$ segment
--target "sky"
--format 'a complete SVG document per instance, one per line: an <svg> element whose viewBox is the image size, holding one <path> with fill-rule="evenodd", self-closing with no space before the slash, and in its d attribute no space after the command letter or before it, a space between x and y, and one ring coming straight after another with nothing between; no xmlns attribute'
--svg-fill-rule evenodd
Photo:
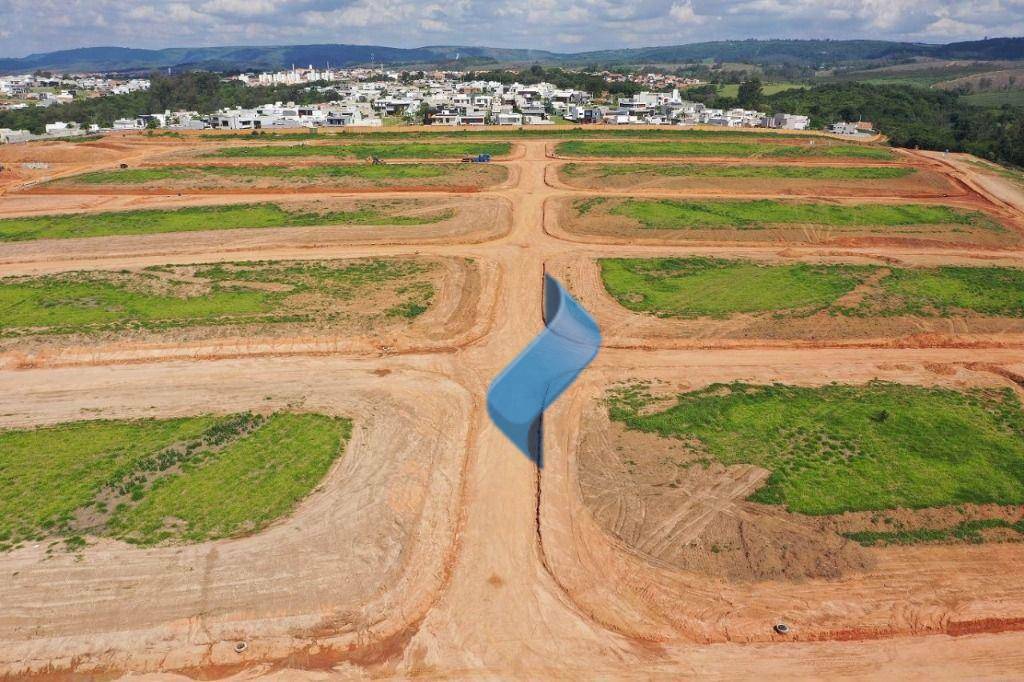
<svg viewBox="0 0 1024 682"><path fill-rule="evenodd" d="M345 43L414 47L437 44L535 48L569 52L611 48L679 44L709 40L757 38L859 38L935 42L1024 35L1024 0L428 0L0 0L0 56L14 57L69 48L110 45L145 48L238 45Z"/></svg>

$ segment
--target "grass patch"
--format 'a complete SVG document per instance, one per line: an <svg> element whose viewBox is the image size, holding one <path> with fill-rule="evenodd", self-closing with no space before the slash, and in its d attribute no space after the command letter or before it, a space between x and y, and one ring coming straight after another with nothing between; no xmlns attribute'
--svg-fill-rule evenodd
<svg viewBox="0 0 1024 682"><path fill-rule="evenodd" d="M138 184L168 180L200 180L205 177L222 178L250 179L269 178L291 180L311 181L336 178L347 178L375 180L417 179L442 177L451 174L453 170L450 166L421 164L360 165L347 164L292 168L275 166L235 166L187 165L137 169L125 169L91 172L56 181L65 184Z"/></svg>
<svg viewBox="0 0 1024 682"><path fill-rule="evenodd" d="M860 309L869 311L880 306L885 314L910 314L947 317L962 311L969 311L992 316L1024 317L1024 270L1014 268L945 266L928 269L893 269L881 282L881 291L875 296L866 298Z"/></svg>
<svg viewBox="0 0 1024 682"><path fill-rule="evenodd" d="M768 481L749 498L759 503L784 505L789 511L817 515L898 508L921 508L963 504L1024 504L1024 418L1018 398L1011 388L972 389L967 391L909 386L877 381L862 386L834 385L812 388L780 385L718 384L677 396L677 404L657 413L641 414L640 408L652 402L640 387L628 387L609 394L609 415L629 428L694 442L710 457L726 465L751 464L770 470Z"/></svg>
<svg viewBox="0 0 1024 682"><path fill-rule="evenodd" d="M762 87L762 94L765 96L773 95L784 91L796 89L808 89L810 86L806 84L789 82L783 82L779 83L765 83ZM719 87L718 94L721 96L735 99L738 95L739 88L739 84L726 84Z"/></svg>
<svg viewBox="0 0 1024 682"><path fill-rule="evenodd" d="M701 229L706 228L765 229L778 225L800 225L837 227L943 225L977 226L1000 231L1004 229L980 211L970 211L939 205L913 204L894 205L876 204L837 205L813 203L783 202L772 200L722 200L712 201L627 199L617 205L609 212L638 221L646 229Z"/></svg>
<svg viewBox="0 0 1024 682"><path fill-rule="evenodd" d="M852 166L848 167L768 166L694 164L657 165L649 164L610 164L598 165L568 163L560 169L569 177L576 177L596 172L601 178L640 174L647 174L668 177L756 178L838 180L882 180L906 177L917 172L915 168L903 167Z"/></svg>
<svg viewBox="0 0 1024 682"><path fill-rule="evenodd" d="M809 313L825 309L854 288L870 270L864 266L846 266L801 264L766 266L747 261L735 261L707 258L674 258L670 259L603 259L599 261L606 290L622 305L632 311L651 313L665 317L726 317L733 314L789 311Z"/></svg>
<svg viewBox="0 0 1024 682"><path fill-rule="evenodd" d="M141 329L156 330L178 327L297 323L323 326L353 319L383 319L377 300L396 306L415 305L415 311L426 311L435 293L428 274L437 267L432 263L400 259L365 259L353 261L275 261L232 263L197 266L155 266L140 271L102 272L73 272L42 276L0 278L0 337L54 334L117 332Z"/></svg>
<svg viewBox="0 0 1024 682"><path fill-rule="evenodd" d="M234 158L290 157L303 156L329 156L358 159L374 156L381 158L407 158L412 159L429 158L455 158L486 153L495 156L508 155L512 146L508 143L403 143L376 145L360 143L347 145L301 145L228 147L205 155L213 157Z"/></svg>
<svg viewBox="0 0 1024 682"><path fill-rule="evenodd" d="M830 314L855 317L883 316L954 317L967 314L1019 318L1024 317L1024 270L1014 268L945 266L934 268L894 268L865 265L765 264L750 261L695 257L691 258L600 259L601 276L608 293L629 310L676 318L723 317L743 313L771 313L777 318L809 315L824 311ZM857 302L843 303L840 298L873 275L880 275L874 283L864 288Z"/></svg>
<svg viewBox="0 0 1024 682"><path fill-rule="evenodd" d="M38 216L21 218L0 219L0 242L119 235L130 235L249 228L325 225L417 225L435 223L452 217L453 211L442 211L428 216L409 216L397 215L372 204L365 204L352 211L309 211L273 203L254 203L216 206L189 207L170 210L151 209L131 211Z"/></svg>
<svg viewBox="0 0 1024 682"><path fill-rule="evenodd" d="M0 551L49 537L65 537L68 549L79 550L85 545L83 534L118 538L144 546L169 541L201 541L255 532L290 512L319 482L342 451L351 434L350 420L313 414L277 413L268 416L241 413L222 416L207 415L178 419L102 420L69 423L33 429L0 431L0 477L6 493L0 498Z"/></svg>
<svg viewBox="0 0 1024 682"><path fill-rule="evenodd" d="M572 141L562 142L556 145L556 153L563 156L602 157L748 157L789 158L812 157L830 157L890 160L894 157L889 149L876 146L841 144L831 144L824 140L813 144L760 143L750 142L626 142Z"/></svg>
<svg viewBox="0 0 1024 682"><path fill-rule="evenodd" d="M895 531L861 531L842 533L843 536L865 546L908 545L926 543L944 543L957 542L979 544L985 541L984 531L992 529L1009 529L1024 539L1024 520L1013 522L998 518L965 521L948 528L928 528L906 529Z"/></svg>

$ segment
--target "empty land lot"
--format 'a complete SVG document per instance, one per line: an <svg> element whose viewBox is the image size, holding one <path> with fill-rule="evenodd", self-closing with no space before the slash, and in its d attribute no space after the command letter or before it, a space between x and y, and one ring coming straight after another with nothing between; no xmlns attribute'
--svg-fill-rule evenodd
<svg viewBox="0 0 1024 682"><path fill-rule="evenodd" d="M505 156L511 152L511 144L502 142L470 143L441 143L348 144L340 145L335 144L252 146L240 146L226 147L215 151L202 153L203 157L220 158L245 158L327 156L349 159L365 159L371 157L386 159L456 159L467 156L483 154L489 154L493 156Z"/></svg>
<svg viewBox="0 0 1024 682"><path fill-rule="evenodd" d="M351 421L321 415L288 413L255 414L247 413L172 419L82 421L31 429L0 431L0 443L5 454L0 473L9 486L0 507L0 550L18 549L26 542L63 541L68 549L83 550L87 537L111 537L142 546L175 541L197 542L256 532L288 512L317 485L340 454L351 433Z"/></svg>
<svg viewBox="0 0 1024 682"><path fill-rule="evenodd" d="M846 144L808 140L794 140L779 138L778 140L740 141L656 141L631 142L573 141L561 142L555 145L555 154L565 157L628 158L722 157L802 159L806 158L851 159L886 161L894 160L894 154L886 148L875 146Z"/></svg>
<svg viewBox="0 0 1024 682"><path fill-rule="evenodd" d="M454 208L430 210L419 201L392 201L361 202L348 206L337 206L337 202L316 201L286 204L268 202L188 207L172 209L146 209L130 211L59 214L13 218L0 218L0 242L127 235L136 235L249 228L288 227L337 225L350 226L380 225L395 226L415 226L445 222L457 215Z"/></svg>
<svg viewBox="0 0 1024 682"><path fill-rule="evenodd" d="M472 164L420 164L284 166L270 165L227 166L182 163L149 167L93 171L60 179L39 187L36 191L74 191L85 193L103 190L129 193L143 191L164 192L255 190L266 191L284 191L305 188L318 190L335 189L370 190L459 188L470 190L499 184L507 179L507 171L503 166Z"/></svg>
<svg viewBox="0 0 1024 682"><path fill-rule="evenodd" d="M627 382L611 388L604 399L609 419L603 427L589 424L578 464L583 498L601 525L642 553L690 570L751 578L797 576L837 578L866 570L873 559L860 547L933 543L1015 542L1024 539L1024 473L1020 466L1023 427L1020 398L1010 387L955 389L876 381L863 384L833 384L815 387L735 382L672 394L661 382ZM675 516L680 506L694 505L692 518L698 518L697 490L719 495L745 479L749 484L735 487L735 515L717 514L671 540L687 518ZM605 429L602 441L595 430Z"/></svg>
<svg viewBox="0 0 1024 682"><path fill-rule="evenodd" d="M1019 232L1004 225L994 217L976 209L938 204L818 203L773 199L745 200L711 199L671 199L604 197L563 199L557 208L558 227L574 237L604 238L642 243L697 241L739 242L884 243L972 244L980 246L1006 246L1019 243Z"/></svg>
<svg viewBox="0 0 1024 682"><path fill-rule="evenodd" d="M958 195L964 193L944 175L933 170L904 166L858 166L725 164L721 163L640 164L581 163L566 163L558 168L558 180L573 188L602 191L675 190L720 194L802 194L832 197L875 195L896 196L933 196Z"/></svg>
<svg viewBox="0 0 1024 682"><path fill-rule="evenodd" d="M8 312L0 323L0 348L9 351L32 351L78 345L124 347L124 343L182 343L218 339L246 339L250 342L284 337L298 339L333 338L358 346L383 342L452 342L475 326L474 314L484 295L479 271L465 260L426 258L367 258L324 261L266 261L154 266L138 269L78 271L0 278L0 306Z"/></svg>

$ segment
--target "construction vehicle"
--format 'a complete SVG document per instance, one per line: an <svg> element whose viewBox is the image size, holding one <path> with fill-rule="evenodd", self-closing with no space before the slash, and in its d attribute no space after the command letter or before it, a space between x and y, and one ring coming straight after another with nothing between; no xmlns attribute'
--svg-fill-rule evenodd
<svg viewBox="0 0 1024 682"><path fill-rule="evenodd" d="M465 157L460 160L464 163L486 163L491 161L491 154L483 153L475 156Z"/></svg>

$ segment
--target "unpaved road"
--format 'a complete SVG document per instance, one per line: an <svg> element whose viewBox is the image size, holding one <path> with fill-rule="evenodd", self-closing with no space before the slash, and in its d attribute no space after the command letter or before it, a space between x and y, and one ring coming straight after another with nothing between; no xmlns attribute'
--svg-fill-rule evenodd
<svg viewBox="0 0 1024 682"><path fill-rule="evenodd" d="M177 348L145 348L134 358L98 355L76 364L41 358L32 369L0 369L0 427L91 417L183 414L205 409L236 409L269 399L271 406L299 405L353 417L359 428L349 452L294 515L254 538L141 551L105 541L74 557L41 561L43 548L29 547L0 557L0 671L11 676L139 672L204 677L268 675L281 679L372 676L548 677L856 677L1003 678L1024 676L1024 602L1019 588L1024 547L1015 545L877 550L876 567L838 580L733 582L666 569L617 545L589 516L578 495L574 459L587 407L607 381L651 375L699 385L711 380L862 381L876 376L898 381L1006 385L1024 363L1024 347L985 341L968 352L945 340L932 348L889 348L887 342L856 348L723 348L710 338L705 349L606 347L582 379L545 418L545 468L540 472L493 427L482 404L487 384L541 329L541 279L548 265L572 268L573 260L616 255L679 255L695 251L683 245L586 245L563 240L544 228L548 201L573 191L546 185L546 141L528 140L512 166L515 184L484 193L512 206L511 229L487 241L459 236L444 244L286 244L278 236L240 249L162 234L172 257L110 240L117 257L106 257L96 240L80 258L56 242L40 243L30 253L0 246L0 273L23 273L248 258L315 258L414 253L477 258L494 268L496 285L476 324L485 331L448 350L353 358L340 346L260 347L259 339L225 357L214 347L189 349L188 362ZM845 256L941 262L947 257L1021 263L1023 253L1010 249L984 251L895 245L844 250ZM750 254L820 256L829 249L775 245L745 247ZM770 631L779 618L792 618L794 633L785 641ZM743 252L734 244L700 248ZM985 186L977 183L978 202L987 200Z"/></svg>

